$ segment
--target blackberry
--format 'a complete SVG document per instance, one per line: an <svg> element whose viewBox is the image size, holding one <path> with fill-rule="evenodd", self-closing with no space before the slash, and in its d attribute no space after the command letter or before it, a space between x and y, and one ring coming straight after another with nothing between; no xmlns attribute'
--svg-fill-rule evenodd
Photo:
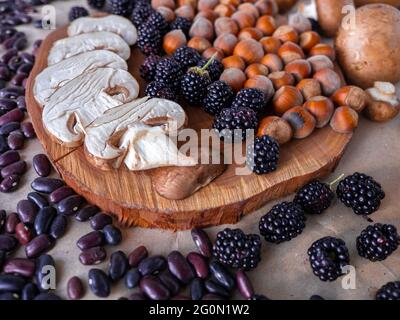
<svg viewBox="0 0 400 320"><path fill-rule="evenodd" d="M140 67L139 71L142 78L148 82L153 81L155 77L156 69L156 67L158 63L161 59L158 55L149 55L144 61Z"/></svg>
<svg viewBox="0 0 400 320"><path fill-rule="evenodd" d="M75 6L71 8L68 15L69 21L72 21L81 17L88 16L89 14L89 13L86 8L78 6Z"/></svg>
<svg viewBox="0 0 400 320"><path fill-rule="evenodd" d="M137 44L142 53L146 55L157 55L161 53L162 43L162 37L159 31L154 27L146 23L141 25L138 29L138 37Z"/></svg>
<svg viewBox="0 0 400 320"><path fill-rule="evenodd" d="M181 84L181 93L184 99L190 104L194 106L198 106L202 104L207 92L207 87L211 84L211 80L208 73L207 69L207 63L203 68L195 67L190 68L186 73L182 79Z"/></svg>
<svg viewBox="0 0 400 320"><path fill-rule="evenodd" d="M363 230L356 240L357 250L360 256L368 259L371 261L383 261L393 253L398 247L400 239L395 226L391 225L383 224L377 224L368 226L367 228Z"/></svg>
<svg viewBox="0 0 400 320"><path fill-rule="evenodd" d="M224 68L223 64L218 60L217 59L213 59L213 60L209 66L208 66L207 70L209 73L210 77L212 81L216 81L219 80ZM199 63L196 65L199 67L203 67L208 61L204 59L201 59Z"/></svg>
<svg viewBox="0 0 400 320"><path fill-rule="evenodd" d="M105 0L87 0L88 5L93 8L98 10L103 8L105 4Z"/></svg>
<svg viewBox="0 0 400 320"><path fill-rule="evenodd" d="M159 82L165 85L170 87L174 92L178 92L183 74L181 67L178 62L171 58L163 58L157 65L156 70L155 81Z"/></svg>
<svg viewBox="0 0 400 320"><path fill-rule="evenodd" d="M225 108L216 116L214 120L213 127L217 132L222 140L229 141L242 141L246 139L249 135L253 135L258 126L258 120L257 115L252 109L246 108L239 108L235 109L229 108Z"/></svg>
<svg viewBox="0 0 400 320"><path fill-rule="evenodd" d="M189 34L189 31L191 27L192 24L190 20L186 18L178 16L170 25L170 29L173 30L182 30L182 31L188 38Z"/></svg>
<svg viewBox="0 0 400 320"><path fill-rule="evenodd" d="M106 11L112 14L117 15L124 16L128 16L131 14L133 7L133 1L131 0L106 0L105 7Z"/></svg>
<svg viewBox="0 0 400 320"><path fill-rule="evenodd" d="M334 194L329 185L318 181L313 181L300 189L297 193L294 199L294 202L301 206L304 211L309 214L320 214L330 207L332 203L334 198Z"/></svg>
<svg viewBox="0 0 400 320"><path fill-rule="evenodd" d="M344 241L340 239L332 237L325 237L314 242L308 251L311 266L315 275L319 277L323 281L333 281L344 274L342 268L349 265L350 259L348 250Z"/></svg>
<svg viewBox="0 0 400 320"><path fill-rule="evenodd" d="M289 241L301 234L305 227L305 223L306 219L305 214L301 207L292 202L284 202L274 206L266 215L265 215L260 219L259 226L260 234L264 237L266 241L278 244L287 241Z"/></svg>
<svg viewBox="0 0 400 320"><path fill-rule="evenodd" d="M400 300L400 281L395 281L397 282L390 282L385 285L380 289L377 291L376 296L376 300Z"/></svg>
<svg viewBox="0 0 400 320"><path fill-rule="evenodd" d="M151 82L147 85L145 90L145 94L150 97L157 98L167 99L172 101L176 101L176 97L173 91L170 87L164 85L164 84L154 81L152 82Z"/></svg>
<svg viewBox="0 0 400 320"><path fill-rule="evenodd" d="M186 72L188 68L192 67L197 65L201 58L200 54L194 49L186 46L179 48L174 52L172 56L174 60L175 60L180 64L183 71Z"/></svg>
<svg viewBox="0 0 400 320"><path fill-rule="evenodd" d="M226 82L222 81L215 81L207 87L207 92L203 102L203 109L208 113L215 115L221 112L221 110L230 106L232 102L234 97L234 93L232 89Z"/></svg>
<svg viewBox="0 0 400 320"><path fill-rule="evenodd" d="M149 16L147 20L146 19L146 24L150 25L157 29L163 37L169 30L169 25L165 19L159 12L155 11L153 11Z"/></svg>
<svg viewBox="0 0 400 320"><path fill-rule="evenodd" d="M258 235L251 234L247 235L240 229L231 229L227 228L217 234L217 238L213 247L213 255L220 263L233 268L238 268L248 270L256 268L261 259L260 253L261 249L261 241Z"/></svg>
<svg viewBox="0 0 400 320"><path fill-rule="evenodd" d="M150 5L148 4L142 4L144 5L139 5L134 8L133 10L130 18L133 24L137 27L138 27L145 23L148 18L154 11Z"/></svg>
<svg viewBox="0 0 400 320"><path fill-rule="evenodd" d="M371 177L357 172L347 177L338 184L337 191L337 195L341 202L342 202L348 207L352 208L355 214L360 215L370 215L379 209L381 202L381 200L385 198L385 194L380 185Z"/></svg>
<svg viewBox="0 0 400 320"><path fill-rule="evenodd" d="M238 93L233 102L232 107L233 108L243 107L247 107L254 110L257 113L263 110L266 106L267 102L264 94L261 90L252 88L249 88L245 89L241 89Z"/></svg>
<svg viewBox="0 0 400 320"><path fill-rule="evenodd" d="M280 156L280 149L279 145L276 140L266 135L255 138L254 144L248 146L247 153L246 161L247 165L252 171L258 175L266 174L277 170L277 166Z"/></svg>

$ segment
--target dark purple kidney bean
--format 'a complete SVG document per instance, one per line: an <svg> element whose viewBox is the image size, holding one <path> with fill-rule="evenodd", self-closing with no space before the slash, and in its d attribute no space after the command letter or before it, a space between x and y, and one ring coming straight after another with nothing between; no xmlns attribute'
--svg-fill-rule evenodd
<svg viewBox="0 0 400 320"><path fill-rule="evenodd" d="M7 135L14 131L19 130L20 128L20 123L18 122L10 122L0 127L0 134L3 135Z"/></svg>
<svg viewBox="0 0 400 320"><path fill-rule="evenodd" d="M16 99L17 105L18 108L24 111L26 111L26 104L25 97L23 96L21 96ZM31 124L30 122L26 122L26 124ZM21 128L22 126L24 124L21 124ZM23 131L24 135L25 137L25 134ZM31 137L27 137L25 138L29 138ZM32 128L33 130L33 127Z"/></svg>
<svg viewBox="0 0 400 320"><path fill-rule="evenodd" d="M12 99L5 98L1 98L0 101L0 109L6 111L6 112L10 111L14 109L18 106L16 101Z"/></svg>
<svg viewBox="0 0 400 320"><path fill-rule="evenodd" d="M195 275L192 268L181 253L177 251L173 251L168 255L167 259L168 263L168 267L171 273L179 280L183 283L185 284L189 284L191 280L195 277Z"/></svg>
<svg viewBox="0 0 400 320"><path fill-rule="evenodd" d="M47 234L50 228L52 222L57 213L55 209L52 207L45 207L40 209L35 219L34 223L34 227L37 235Z"/></svg>
<svg viewBox="0 0 400 320"><path fill-rule="evenodd" d="M10 80L12 76L12 72L10 70L7 66L0 66L0 80L7 81L9 81Z"/></svg>
<svg viewBox="0 0 400 320"><path fill-rule="evenodd" d="M46 155L44 154L38 154L33 157L33 162L32 160L33 166L37 174L42 177L47 177L51 172L51 164Z"/></svg>
<svg viewBox="0 0 400 320"><path fill-rule="evenodd" d="M0 89L2 89L6 87L7 83L5 80L0 79ZM0 110L0 115L3 115L5 112L1 107Z"/></svg>
<svg viewBox="0 0 400 320"><path fill-rule="evenodd" d="M28 42L26 38L24 37L20 37L22 38L18 38L14 43L12 47L12 48L16 49L20 51L25 49L27 46Z"/></svg>
<svg viewBox="0 0 400 320"><path fill-rule="evenodd" d="M71 188L67 186L63 186L50 193L49 198L50 203L55 204L68 197L75 194L74 190Z"/></svg>
<svg viewBox="0 0 400 320"><path fill-rule="evenodd" d="M7 216L6 211L4 210L0 210L0 233L2 232L4 227L5 227Z"/></svg>
<svg viewBox="0 0 400 320"><path fill-rule="evenodd" d="M34 300L51 301L63 300L59 296L52 292L44 292L42 293L41 293L34 298Z"/></svg>
<svg viewBox="0 0 400 320"><path fill-rule="evenodd" d="M225 267L217 261L213 259L210 263L210 270L212 275L218 284L222 285L224 288L230 291L235 287L235 279Z"/></svg>
<svg viewBox="0 0 400 320"><path fill-rule="evenodd" d="M45 291L49 289L49 284L50 283L46 282L48 273L48 268L51 267L55 269L56 265L54 260L52 256L47 254L44 254L39 256L36 260L36 266L35 277L37 286L40 291Z"/></svg>
<svg viewBox="0 0 400 320"><path fill-rule="evenodd" d="M147 258L148 254L147 248L144 246L139 246L130 253L128 257L129 265L134 268L137 268L140 262Z"/></svg>
<svg viewBox="0 0 400 320"><path fill-rule="evenodd" d="M5 235L0 235L0 249L1 251L10 252L17 248L18 243L17 239L10 235L7 235L3 234Z"/></svg>
<svg viewBox="0 0 400 320"><path fill-rule="evenodd" d="M17 204L17 212L19 216L21 222L27 224L33 224L37 213L37 206L30 201L28 200L23 199L25 200L20 200Z"/></svg>
<svg viewBox="0 0 400 320"><path fill-rule="evenodd" d="M172 297L178 294L181 288L179 283L178 279L174 276L168 271L167 271L160 273L158 277L161 282L169 291Z"/></svg>
<svg viewBox="0 0 400 320"><path fill-rule="evenodd" d="M47 235L43 234L32 239L25 247L25 252L27 257L30 258L35 258L51 249L51 248L53 244L51 240Z"/></svg>
<svg viewBox="0 0 400 320"><path fill-rule="evenodd" d="M93 231L81 237L77 242L77 246L80 250L84 250L98 246L102 246L104 242L104 236L102 232L100 231Z"/></svg>
<svg viewBox="0 0 400 320"><path fill-rule="evenodd" d="M221 300L225 300L226 299L222 297L215 294L212 294L211 293L204 295L204 296L202 300L205 301Z"/></svg>
<svg viewBox="0 0 400 320"><path fill-rule="evenodd" d="M0 275L0 292L5 292L20 293L22 290L25 284L25 280L21 277L20 276L4 274L5 275Z"/></svg>
<svg viewBox="0 0 400 320"><path fill-rule="evenodd" d="M0 250L0 270L2 270L3 264L4 264L6 260L7 254L4 250Z"/></svg>
<svg viewBox="0 0 400 320"><path fill-rule="evenodd" d="M110 261L108 273L109 273L109 276L112 281L117 281L123 278L125 275L128 269L128 261L126 255L121 251L117 251L113 253L112 253L110 257Z"/></svg>
<svg viewBox="0 0 400 320"><path fill-rule="evenodd" d="M8 64L10 60L18 54L18 50L14 49L9 49L11 50L7 50L1 57L0 62L5 63L3 64Z"/></svg>
<svg viewBox="0 0 400 320"><path fill-rule="evenodd" d="M205 256L210 258L212 255L212 244L208 236L204 230L197 228L196 228L191 231L191 234L192 238L200 253Z"/></svg>
<svg viewBox="0 0 400 320"><path fill-rule="evenodd" d="M27 301L33 300L39 293L39 291L37 287L34 283L30 282L31 283L27 283L22 290L21 295L21 299Z"/></svg>
<svg viewBox="0 0 400 320"><path fill-rule="evenodd" d="M21 130L25 137L29 139L35 138L36 136L36 135L35 131L31 122L25 122L21 123Z"/></svg>
<svg viewBox="0 0 400 320"><path fill-rule="evenodd" d="M9 86L0 90L0 98L3 98L16 99L20 96L24 96L25 94L25 89L19 86Z"/></svg>
<svg viewBox="0 0 400 320"><path fill-rule="evenodd" d="M131 294L128 298L128 300L135 301L142 301L146 300L146 298L142 293L138 292L136 293Z"/></svg>
<svg viewBox="0 0 400 320"><path fill-rule="evenodd" d="M24 74L29 75L30 71L31 72L33 65L29 63L25 63L23 64L18 68L17 73L18 74Z"/></svg>
<svg viewBox="0 0 400 320"><path fill-rule="evenodd" d="M4 136L0 135L0 154L1 154L9 150L9 147L7 142Z"/></svg>
<svg viewBox="0 0 400 320"><path fill-rule="evenodd" d="M98 264L102 262L106 259L107 253L106 255L106 251L103 247L97 246L98 247L93 247L82 251L79 256L79 261L84 265L94 265Z"/></svg>
<svg viewBox="0 0 400 320"><path fill-rule="evenodd" d="M24 53L20 53L19 57L23 60L25 64L33 65L35 62L35 57L33 55L26 52L22 52Z"/></svg>
<svg viewBox="0 0 400 320"><path fill-rule="evenodd" d="M18 151L12 150L10 150L0 155L0 167L5 167L20 160L20 155Z"/></svg>
<svg viewBox="0 0 400 320"><path fill-rule="evenodd" d="M106 225L112 224L112 218L109 214L103 213L102 212L95 215L94 215L90 221L90 226L95 230L99 230L103 229Z"/></svg>
<svg viewBox="0 0 400 320"><path fill-rule="evenodd" d="M126 288L131 289L136 288L138 285L141 278L141 276L140 272L136 269L132 269L128 271L125 277L124 281Z"/></svg>
<svg viewBox="0 0 400 320"><path fill-rule="evenodd" d="M88 205L77 211L79 212L75 215L75 219L78 221L83 222L87 221L100 211L100 210L97 206L93 205ZM74 191L71 188L72 192Z"/></svg>
<svg viewBox="0 0 400 320"><path fill-rule="evenodd" d="M18 186L20 182L20 176L16 175L10 175L12 176L5 177L0 184L0 192L1 192L5 193L14 191Z"/></svg>
<svg viewBox="0 0 400 320"><path fill-rule="evenodd" d="M192 252L188 254L187 259L194 269L197 276L198 277L204 279L208 278L209 274L209 267L205 257L204 256L200 254L195 252Z"/></svg>
<svg viewBox="0 0 400 320"><path fill-rule="evenodd" d="M71 278L70 278L67 283L67 292L69 299L73 300L77 300L81 299L84 295L84 287L82 282L80 278L76 276L75 276Z"/></svg>
<svg viewBox="0 0 400 320"><path fill-rule="evenodd" d="M24 135L21 132L17 131L12 131L7 138L7 142L10 149L13 150L19 150L23 148L25 139Z"/></svg>
<svg viewBox="0 0 400 320"><path fill-rule="evenodd" d="M39 177L34 180L31 184L32 189L38 192L43 193L49 194L56 190L64 185L64 183L62 180L53 178L43 177Z"/></svg>
<svg viewBox="0 0 400 320"><path fill-rule="evenodd" d="M29 74L23 73L18 73L10 80L11 84L18 86L24 85L23 84L24 80L27 79L28 75Z"/></svg>
<svg viewBox="0 0 400 320"><path fill-rule="evenodd" d="M192 300L202 300L203 297L206 293L203 280L199 278L194 278L196 279L193 279L190 285L190 292Z"/></svg>
<svg viewBox="0 0 400 320"><path fill-rule="evenodd" d="M140 280L140 287L142 291L146 296L152 300L165 300L169 299L170 295L170 294L167 288L163 285L159 279L154 276L150 275L147 275Z"/></svg>
<svg viewBox="0 0 400 320"><path fill-rule="evenodd" d="M254 294L254 289L252 284L250 280L244 271L240 270L236 273L236 280L238 288L240 292L244 299L249 300Z"/></svg>
<svg viewBox="0 0 400 320"><path fill-rule="evenodd" d="M15 231L15 235L17 239L21 245L25 245L31 241L33 237L33 233L31 229L23 223L21 222L17 224Z"/></svg>
<svg viewBox="0 0 400 320"><path fill-rule="evenodd" d="M8 67L13 71L16 72L18 69L23 63L22 59L18 56L14 56L13 59L12 57L8 63Z"/></svg>
<svg viewBox="0 0 400 320"><path fill-rule="evenodd" d="M106 225L103 230L105 242L109 245L115 246L116 245L120 244L122 240L122 234L120 230L116 227L112 225Z"/></svg>
<svg viewBox="0 0 400 320"><path fill-rule="evenodd" d="M146 258L139 263L138 268L139 271L143 276L158 273L164 270L167 266L167 262L165 258L161 256L154 256Z"/></svg>
<svg viewBox="0 0 400 320"><path fill-rule="evenodd" d="M24 277L29 278L33 276L35 272L35 262L31 260L22 258L16 258L8 260L4 265L3 268L3 272L7 274L12 274L19 275Z"/></svg>
<svg viewBox="0 0 400 320"><path fill-rule="evenodd" d="M229 291L227 290L223 287L212 280L208 280L206 281L205 282L205 287L209 293L215 294L219 296L221 296L227 298L229 297Z"/></svg>
<svg viewBox="0 0 400 320"><path fill-rule="evenodd" d="M110 287L110 282L108 277L105 272L99 269L90 269L88 275L88 281L89 287L91 290L96 296L104 298L109 296L111 288Z"/></svg>
<svg viewBox="0 0 400 320"><path fill-rule="evenodd" d="M3 301L8 301L19 300L20 298L19 294L15 293L7 292L3 292L5 293L0 293L0 300Z"/></svg>
<svg viewBox="0 0 400 320"><path fill-rule="evenodd" d="M72 195L60 201L57 205L57 210L59 214L64 214L62 215L70 216L76 213L84 202L84 200L81 196L77 195Z"/></svg>
<svg viewBox="0 0 400 320"><path fill-rule="evenodd" d="M5 225L5 231L10 234L14 234L15 232L16 227L20 221L17 214L18 213L12 212L8 214Z"/></svg>
<svg viewBox="0 0 400 320"><path fill-rule="evenodd" d="M2 169L1 169L0 173L2 177L6 177L12 175L22 175L26 172L27 166L26 162L23 160L21 160L14 163L10 164Z"/></svg>
<svg viewBox="0 0 400 320"><path fill-rule="evenodd" d="M36 192L31 192L27 195L27 199L33 203L39 208L43 208L49 206L47 199L40 194Z"/></svg>
<svg viewBox="0 0 400 320"><path fill-rule="evenodd" d="M57 215L53 220L53 221L50 226L49 233L50 236L54 239L59 239L61 238L65 235L67 228L68 221L66 217L62 215Z"/></svg>
<svg viewBox="0 0 400 320"><path fill-rule="evenodd" d="M8 123L13 122L20 122L22 121L24 117L24 112L19 109L13 109L0 117L0 126L2 126Z"/></svg>

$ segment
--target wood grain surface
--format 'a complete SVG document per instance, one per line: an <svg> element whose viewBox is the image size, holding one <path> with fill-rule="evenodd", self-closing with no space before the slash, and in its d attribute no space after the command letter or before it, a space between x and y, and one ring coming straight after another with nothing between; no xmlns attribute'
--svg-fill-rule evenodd
<svg viewBox="0 0 400 320"><path fill-rule="evenodd" d="M222 224L233 224L239 221L242 216L251 213L269 201L290 194L311 180L324 177L334 170L342 156L352 136L351 134L339 134L327 127L317 130L305 140L295 140L282 147L278 171L264 176L248 175L239 177L235 173L236 164L229 165L225 173L209 185L185 200L173 201L163 198L156 193L151 182L151 171L133 172L123 167L113 171L102 171L92 166L86 159L83 147L70 149L57 144L49 136L42 126L41 108L35 101L32 89L35 77L47 66L47 56L53 42L67 36L65 27L52 32L43 42L27 84L27 107L38 137L49 157L67 184L89 201L99 206L102 210L112 212L123 225L180 230L189 229L195 226L204 227ZM190 127L197 130L211 128L212 118L199 108L186 107ZM133 49L129 64L129 70L140 83L142 92L144 84L139 75L138 69L143 57L137 49Z"/></svg>

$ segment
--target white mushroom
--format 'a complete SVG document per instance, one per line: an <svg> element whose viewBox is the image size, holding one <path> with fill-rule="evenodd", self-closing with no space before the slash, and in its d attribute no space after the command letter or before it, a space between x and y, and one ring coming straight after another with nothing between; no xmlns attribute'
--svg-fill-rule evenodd
<svg viewBox="0 0 400 320"><path fill-rule="evenodd" d="M130 56L130 47L121 37L116 34L111 32L102 31L100 32L95 32L88 34L83 34L67 38L61 39L55 42L49 53L48 60L48 65L52 65L70 57L86 52L103 49L117 53L122 59L127 60Z"/></svg>
<svg viewBox="0 0 400 320"><path fill-rule="evenodd" d="M83 134L86 127L99 117L107 110L114 107L131 101L137 97L139 93L139 86L136 80L127 71L109 68L99 68L92 72L81 75L67 83L67 84L59 89L50 97L49 102L45 104L42 115L43 122L46 129L58 142L70 146L75 146L80 145L83 139Z"/></svg>
<svg viewBox="0 0 400 320"><path fill-rule="evenodd" d="M52 94L67 83L80 75L94 70L98 68L107 67L117 69L128 70L126 61L116 54L110 51L104 50L97 50L79 54L48 67L36 76L33 89L35 98L39 104L44 105Z"/></svg>
<svg viewBox="0 0 400 320"><path fill-rule="evenodd" d="M123 17L115 15L110 15L102 17L84 17L77 19L72 22L68 28L68 35L73 36L85 33L90 33L100 31L106 31L114 33L118 35L124 39L129 45L135 44L137 40L137 32L136 28L131 21Z"/></svg>

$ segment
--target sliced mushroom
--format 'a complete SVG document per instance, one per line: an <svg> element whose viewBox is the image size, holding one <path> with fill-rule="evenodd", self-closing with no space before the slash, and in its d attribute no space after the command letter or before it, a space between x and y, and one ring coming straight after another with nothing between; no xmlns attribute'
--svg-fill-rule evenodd
<svg viewBox="0 0 400 320"><path fill-rule="evenodd" d="M97 17L84 17L77 19L72 22L68 28L68 36L75 36L80 34L96 32L101 31L106 31L114 33L118 35L124 39L129 45L135 44L137 40L137 32L136 28L131 21L123 17L115 15L107 15L109 16Z"/></svg>
<svg viewBox="0 0 400 320"><path fill-rule="evenodd" d="M72 80L58 90L50 97L49 102L45 104L42 115L43 122L46 129L58 142L70 146L76 146L82 144L84 129L107 110L114 107L131 101L137 97L139 93L139 86L136 80L127 71L109 68L99 68L92 72L83 74Z"/></svg>
<svg viewBox="0 0 400 320"><path fill-rule="evenodd" d="M128 70L126 61L116 54L110 51L104 50L97 50L79 54L70 58L63 60L44 69L40 74L36 76L33 89L35 98L39 104L44 105L55 91L60 88L73 79L80 75L94 70L98 68L107 67L117 69Z"/></svg>
<svg viewBox="0 0 400 320"><path fill-rule="evenodd" d="M111 32L102 31L100 32L95 32L87 34L82 34L75 36L58 40L54 44L49 53L48 60L48 65L52 65L70 57L86 52L103 49L114 52L126 61L130 56L130 47L121 37L116 34Z"/></svg>

